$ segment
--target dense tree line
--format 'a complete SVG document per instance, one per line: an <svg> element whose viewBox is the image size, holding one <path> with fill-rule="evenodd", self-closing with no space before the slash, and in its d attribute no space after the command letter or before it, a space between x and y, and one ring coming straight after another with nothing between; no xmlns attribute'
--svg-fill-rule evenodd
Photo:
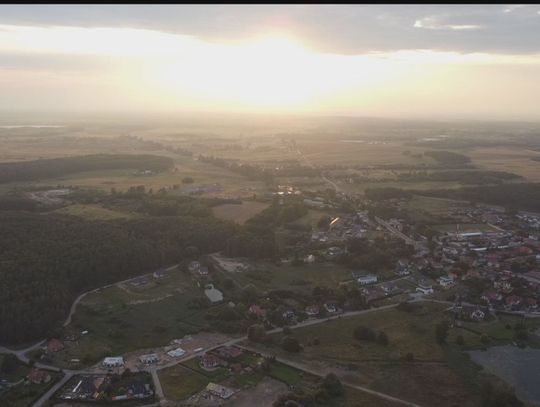
<svg viewBox="0 0 540 407"><path fill-rule="evenodd" d="M223 250L226 241L237 233L239 228L233 224L212 218L176 217L148 218L126 221L88 221L73 217L52 214L48 215L16 212L0 212L0 227L3 232L0 236L0 320L0 342L13 343L41 338L66 317L72 302L79 293L155 269L163 265L175 263L181 259L189 246L196 246L202 253Z"/></svg>
<svg viewBox="0 0 540 407"><path fill-rule="evenodd" d="M459 182L463 184L499 184L505 181L518 179L522 177L512 173L501 171L496 171L480 170L474 171L457 170L453 171L438 171L432 172L422 171L418 171L406 173L402 173L398 175L398 180L406 182L422 182L426 181L439 182Z"/></svg>
<svg viewBox="0 0 540 407"><path fill-rule="evenodd" d="M505 184L494 186L486 186L468 187L457 189L443 189L420 191L411 191L419 195L473 201L488 204L499 205L507 208L513 210L540 211L540 183L517 183L515 184Z"/></svg>
<svg viewBox="0 0 540 407"><path fill-rule="evenodd" d="M440 163L444 165L468 164L471 161L469 157L465 155L453 152L440 150L435 150L433 151L428 151L424 152L424 155L432 158Z"/></svg>
<svg viewBox="0 0 540 407"><path fill-rule="evenodd" d="M78 172L115 169L126 169L149 170L157 172L165 171L173 165L173 161L171 158L152 155L119 155L98 154L92 155L68 157L27 161L0 163L0 183L20 181L29 181L48 178L52 178Z"/></svg>

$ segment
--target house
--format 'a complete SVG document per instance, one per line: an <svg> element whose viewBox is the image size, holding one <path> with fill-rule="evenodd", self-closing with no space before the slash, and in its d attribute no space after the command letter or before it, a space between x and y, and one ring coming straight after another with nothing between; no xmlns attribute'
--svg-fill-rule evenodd
<svg viewBox="0 0 540 407"><path fill-rule="evenodd" d="M421 293L426 295L431 294L434 292L431 284L426 283L425 281L421 281L420 283L419 281L417 288L416 287L416 292L421 292Z"/></svg>
<svg viewBox="0 0 540 407"><path fill-rule="evenodd" d="M198 271L198 272L201 276L205 276L209 274L209 271L207 266L203 265L201 265Z"/></svg>
<svg viewBox="0 0 540 407"><path fill-rule="evenodd" d="M312 254L310 254L304 258L304 263L311 264L309 263L314 263L315 261L316 260L314 255Z"/></svg>
<svg viewBox="0 0 540 407"><path fill-rule="evenodd" d="M36 384L47 383L51 380L51 377L49 373L43 370L37 369L38 368L33 368L29 373L26 378L29 382Z"/></svg>
<svg viewBox="0 0 540 407"><path fill-rule="evenodd" d="M366 285L375 283L378 281L378 277L376 275L370 274L364 275L360 275L356 273L353 273L353 278L355 278L360 285Z"/></svg>
<svg viewBox="0 0 540 407"><path fill-rule="evenodd" d="M290 321L294 319L296 315L295 314L294 310L286 310L282 315L284 319L290 322Z"/></svg>
<svg viewBox="0 0 540 407"><path fill-rule="evenodd" d="M144 364L153 364L159 362L159 357L156 353L152 353L152 354L141 355L139 358L139 361Z"/></svg>
<svg viewBox="0 0 540 407"><path fill-rule="evenodd" d="M443 276L439 278L439 284L443 287L449 287L453 285L454 285L454 278L450 276Z"/></svg>
<svg viewBox="0 0 540 407"><path fill-rule="evenodd" d="M480 298L486 301L491 302L501 301L502 299L502 295L499 293L493 290L489 290L491 291L485 291Z"/></svg>
<svg viewBox="0 0 540 407"><path fill-rule="evenodd" d="M152 396L153 392L150 387L150 383L145 383L144 380L136 379L130 381L127 386L126 399L139 398L146 398Z"/></svg>
<svg viewBox="0 0 540 407"><path fill-rule="evenodd" d="M191 272L199 272L201 266L200 262L196 261L193 261L189 264L188 269Z"/></svg>
<svg viewBox="0 0 540 407"><path fill-rule="evenodd" d="M485 316L485 313L481 310L478 308L470 314L471 319L476 321L480 321L484 320Z"/></svg>
<svg viewBox="0 0 540 407"><path fill-rule="evenodd" d="M202 368L203 368L207 370L215 369L227 363L224 362L224 361L217 356L213 354L211 354L205 353L201 358L200 364Z"/></svg>
<svg viewBox="0 0 540 407"><path fill-rule="evenodd" d="M63 343L59 340L55 338L48 340L46 347L48 353L52 353L57 352L63 349L64 349L64 347Z"/></svg>
<svg viewBox="0 0 540 407"><path fill-rule="evenodd" d="M338 312L339 308L337 303L333 302L328 302L324 304L324 306L325 310L329 313L334 313Z"/></svg>
<svg viewBox="0 0 540 407"><path fill-rule="evenodd" d="M249 313L258 317L259 318L264 319L266 316L266 310L256 304L252 304L249 309Z"/></svg>
<svg viewBox="0 0 540 407"><path fill-rule="evenodd" d="M522 298L518 296L514 295L509 295L511 296L506 297L505 302L506 306L510 308L513 308L519 306L522 302Z"/></svg>
<svg viewBox="0 0 540 407"><path fill-rule="evenodd" d="M102 365L105 367L110 368L119 367L123 367L124 365L124 361L123 357L107 357L103 360Z"/></svg>
<svg viewBox="0 0 540 407"><path fill-rule="evenodd" d="M397 290L398 290L398 288L396 284L392 282L387 282L380 285L385 294L388 294Z"/></svg>
<svg viewBox="0 0 540 407"><path fill-rule="evenodd" d="M525 301L525 303L530 311L538 309L537 308L537 300L533 298L526 298Z"/></svg>
<svg viewBox="0 0 540 407"><path fill-rule="evenodd" d="M167 273L165 269L159 269L153 273L153 276L155 279L159 279L167 277Z"/></svg>
<svg viewBox="0 0 540 407"><path fill-rule="evenodd" d="M207 386L206 389L210 394L214 395L223 399L227 399L231 397L232 395L236 393L236 390L214 383L210 382Z"/></svg>
<svg viewBox="0 0 540 407"><path fill-rule="evenodd" d="M172 350L167 352L167 355L173 358L175 358L183 356L186 352L186 351L179 347L179 348Z"/></svg>
<svg viewBox="0 0 540 407"><path fill-rule="evenodd" d="M307 315L311 317L318 316L320 311L320 310L318 305L312 305L307 307L306 307L305 311Z"/></svg>

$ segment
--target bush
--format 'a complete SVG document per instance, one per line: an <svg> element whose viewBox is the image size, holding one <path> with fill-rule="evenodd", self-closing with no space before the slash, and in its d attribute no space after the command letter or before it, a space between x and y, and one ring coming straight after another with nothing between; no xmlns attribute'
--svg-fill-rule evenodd
<svg viewBox="0 0 540 407"><path fill-rule="evenodd" d="M464 339L462 335L458 335L456 338L456 344L460 346L463 346L465 343Z"/></svg>
<svg viewBox="0 0 540 407"><path fill-rule="evenodd" d="M410 362L414 361L414 354L410 352L405 355L405 361Z"/></svg>
<svg viewBox="0 0 540 407"><path fill-rule="evenodd" d="M435 333L436 339L438 344L444 344L448 335L449 329L448 322L446 321L442 321L436 325Z"/></svg>
<svg viewBox="0 0 540 407"><path fill-rule="evenodd" d="M321 388L325 390L329 395L334 397L342 395L344 391L342 384L335 374L330 373L325 376Z"/></svg>
<svg viewBox="0 0 540 407"><path fill-rule="evenodd" d="M293 352L295 353L300 352L301 348L300 344L296 338L290 337L285 337L282 342L282 347L285 351L289 352Z"/></svg>
<svg viewBox="0 0 540 407"><path fill-rule="evenodd" d="M383 331L380 331L377 337L377 343L381 345L386 346L390 343L389 342L387 334Z"/></svg>
<svg viewBox="0 0 540 407"><path fill-rule="evenodd" d="M481 338L481 342L484 344L486 344L490 342L490 340L488 336L484 333L485 334L482 334Z"/></svg>
<svg viewBox="0 0 540 407"><path fill-rule="evenodd" d="M264 327L264 326L257 324L253 325L248 328L247 336L249 341L256 342L261 342L265 340L266 336L266 331Z"/></svg>
<svg viewBox="0 0 540 407"><path fill-rule="evenodd" d="M355 339L360 340L362 340L375 341L376 337L376 334L374 330L368 327L362 326L358 326L360 327L355 328L353 335Z"/></svg>

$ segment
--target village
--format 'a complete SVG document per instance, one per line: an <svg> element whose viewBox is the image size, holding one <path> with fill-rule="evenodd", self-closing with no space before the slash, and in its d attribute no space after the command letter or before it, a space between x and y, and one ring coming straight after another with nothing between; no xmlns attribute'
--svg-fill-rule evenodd
<svg viewBox="0 0 540 407"><path fill-rule="evenodd" d="M535 269L540 256L540 215L522 212L510 214L497 207L482 205L460 206L447 212L444 225L436 227L437 232L427 236L409 223L406 216L379 217L369 212L369 202L362 204L363 209L335 214L341 203L339 193L334 199L316 198L304 204L311 205L314 201L318 210L328 209L334 211L327 223L313 230L309 237L295 246L293 255L281 258L276 269L285 270L290 279L288 287L299 287L294 299L284 290L271 290L264 295L258 294L240 302L231 301L231 286L259 281L248 279L256 276L262 264L247 258L231 258L219 253L192 259L183 266L181 272L190 277L212 305L228 308L236 313L242 306L241 323L246 327L258 323L269 332L316 323L391 304L397 305L413 301L432 301L447 305L447 312L458 326L464 322L481 322L499 314L530 316L540 315L537 307L540 290L540 273ZM247 383L241 378L259 370L261 379L267 375L261 369L267 362L261 355L242 349L245 331L232 336L216 332L202 332L171 340L166 346L148 348L122 354L109 354L95 365L85 368L87 361L71 357L67 363L68 380L55 387L51 400L78 402L96 401L105 402L163 399L167 396L161 384L171 378L160 373L183 366L187 369L196 369L203 378L196 391L184 393L189 402L201 405L215 405L253 388L257 383ZM80 341L92 336L94 332L85 329L59 337L50 338L29 354L37 357L35 365L24 379L26 383L43 384L52 383L47 364L56 362L55 355L64 353ZM366 244L383 244L401 248L397 257L389 254L392 264L389 268L343 266L343 258L358 253L351 242ZM179 273L178 267L168 267L116 284L127 292L149 292ZM296 269L302 276L332 270L340 270L333 284L309 284L309 291L292 276ZM390 199L385 202L398 215L407 204L405 199ZM160 301L174 294L167 294L160 297L132 302L142 304ZM281 200L287 199L287 194L278 194ZM174 288L181 294L186 289ZM9 386L4 378L2 386ZM319 281L328 281L323 275Z"/></svg>

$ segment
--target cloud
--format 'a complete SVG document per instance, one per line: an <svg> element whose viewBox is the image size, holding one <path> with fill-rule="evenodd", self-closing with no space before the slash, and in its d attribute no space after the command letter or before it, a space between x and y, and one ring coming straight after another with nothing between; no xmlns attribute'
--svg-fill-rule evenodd
<svg viewBox="0 0 540 407"><path fill-rule="evenodd" d="M438 30L474 30L482 28L482 26L477 24L442 24L438 22L436 18L429 17L414 21L414 28L420 28Z"/></svg>
<svg viewBox="0 0 540 407"><path fill-rule="evenodd" d="M205 41L216 42L249 40L255 36L272 32L288 33L299 39L304 45L315 51L352 55L374 51L394 51L404 49L429 49L462 52L531 53L540 52L540 27L538 20L537 8L533 6L491 4L471 5L248 5L161 5L0 5L0 24L43 27L54 26L73 26L91 28L99 27L151 30L172 34L191 36Z"/></svg>
<svg viewBox="0 0 540 407"><path fill-rule="evenodd" d="M508 5L503 10L504 13L510 13L514 11L515 10L526 7L526 5Z"/></svg>

